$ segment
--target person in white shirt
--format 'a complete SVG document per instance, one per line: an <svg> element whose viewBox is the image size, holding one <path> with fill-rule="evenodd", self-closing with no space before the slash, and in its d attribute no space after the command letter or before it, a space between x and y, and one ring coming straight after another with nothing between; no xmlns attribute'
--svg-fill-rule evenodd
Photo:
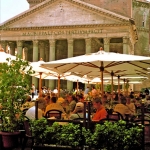
<svg viewBox="0 0 150 150"><path fill-rule="evenodd" d="M54 93L57 95L58 94L58 90L56 86L56 89L53 90L53 94Z"/></svg>
<svg viewBox="0 0 150 150"><path fill-rule="evenodd" d="M43 113L46 107L46 100L45 102L44 98L41 97L37 99L38 101L38 109L37 107L38 111L38 119L42 118L43 117ZM32 106L34 107L29 108L26 113L25 116L32 120L36 119L35 118L35 112L36 106Z"/></svg>
<svg viewBox="0 0 150 150"><path fill-rule="evenodd" d="M35 102L31 101L31 96L27 95L25 102L25 103L22 104L21 110L27 109L35 105Z"/></svg>

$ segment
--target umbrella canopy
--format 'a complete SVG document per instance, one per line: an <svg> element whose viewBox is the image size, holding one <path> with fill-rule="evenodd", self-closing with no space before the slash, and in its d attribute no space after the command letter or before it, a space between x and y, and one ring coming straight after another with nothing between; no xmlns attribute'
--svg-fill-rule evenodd
<svg viewBox="0 0 150 150"><path fill-rule="evenodd" d="M10 54L8 54L2 51L0 51L0 63L5 63L9 62L5 59L9 59L8 58L12 60L16 60L16 56L14 56Z"/></svg>
<svg viewBox="0 0 150 150"><path fill-rule="evenodd" d="M143 71L147 68L149 68L146 66L150 66L150 57L139 56L135 55L131 55L115 53L100 51L96 53L94 53L88 54L75 57L68 58L55 61L48 62L41 65L45 68L46 67L55 69L63 73L68 72L77 72L81 74L90 75L94 75L94 73L99 72L100 66L101 66L101 62L103 62L103 66L105 71L112 71L119 73L126 73L124 72L132 74L136 72L136 70ZM130 70L129 68L130 65Z"/></svg>
<svg viewBox="0 0 150 150"><path fill-rule="evenodd" d="M30 75L40 79L39 86L39 91L41 91L40 88L41 90L42 79L54 80L58 80L58 98L60 94L60 79L70 80L73 79L73 75L75 78L75 76L79 78L81 77L81 75L74 73L71 72L61 73L58 71L54 69L46 69L41 67L40 68L41 64L45 64L46 63L42 60L41 60L37 62L31 62L30 64L35 72L36 73ZM58 72L55 72L56 71ZM41 96L41 93L40 94Z"/></svg>
<svg viewBox="0 0 150 150"><path fill-rule="evenodd" d="M147 69L150 65L150 57L148 57L133 55L122 54L109 52L105 52L102 50L96 53L93 53L79 56L65 59L54 61L48 62L44 64L40 64L43 68L52 69L52 68L61 72L64 73L69 71L70 72L77 72L83 75L96 76L101 75L101 80L102 88L103 86L103 73L106 74L110 74L111 76L118 75L127 75L134 74L146 75L147 73ZM102 89L102 94L103 92L103 88Z"/></svg>

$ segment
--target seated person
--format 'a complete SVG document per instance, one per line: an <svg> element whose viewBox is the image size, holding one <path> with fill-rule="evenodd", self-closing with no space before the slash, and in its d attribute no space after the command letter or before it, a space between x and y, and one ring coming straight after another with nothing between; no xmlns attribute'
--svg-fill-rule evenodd
<svg viewBox="0 0 150 150"><path fill-rule="evenodd" d="M92 104L93 102L93 106L96 110L96 113L94 115L92 119L94 121L99 121L103 119L107 118L107 111L106 111L104 106L102 104L100 97L97 97L93 99Z"/></svg>
<svg viewBox="0 0 150 150"><path fill-rule="evenodd" d="M41 97L35 100L38 100L38 109L37 107L38 111L38 119L39 119L43 117L43 113L45 109L46 105L46 100L45 102L44 98ZM25 115L26 116L30 119L34 120L35 118L35 112L36 106L32 106L32 107L28 109Z"/></svg>
<svg viewBox="0 0 150 150"><path fill-rule="evenodd" d="M82 118L83 120L84 114L84 104L82 102L78 102L77 104L76 102L76 105L75 109L71 115L70 114L70 119L73 120L73 119Z"/></svg>
<svg viewBox="0 0 150 150"><path fill-rule="evenodd" d="M21 110L27 109L35 105L35 102L31 101L31 96L27 95L26 99L24 104L22 104Z"/></svg>
<svg viewBox="0 0 150 150"><path fill-rule="evenodd" d="M50 102L50 104L46 106L45 114L46 116L46 112L50 110L55 110L53 109L58 110L63 112L61 113L65 113L65 112L63 108L60 104L61 103L56 103L57 99L56 97L51 97Z"/></svg>
<svg viewBox="0 0 150 150"><path fill-rule="evenodd" d="M46 95L46 97L44 98L46 102L46 106L50 104L50 95Z"/></svg>
<svg viewBox="0 0 150 150"><path fill-rule="evenodd" d="M119 112L125 119L125 114L132 114L132 113L128 106L126 106L126 97L122 96L120 99L121 104L120 102L120 104L116 104L115 108L114 109L115 112Z"/></svg>
<svg viewBox="0 0 150 150"><path fill-rule="evenodd" d="M67 100L69 104L69 108L70 112L73 112L75 108L76 104L76 101L74 96L70 93L67 95Z"/></svg>
<svg viewBox="0 0 150 150"><path fill-rule="evenodd" d="M57 103L59 103L63 108L65 112L65 113L69 115L70 114L70 110L69 105L67 102L67 100L63 99L65 98L59 97L57 101Z"/></svg>
<svg viewBox="0 0 150 150"><path fill-rule="evenodd" d="M127 106L129 110L131 115L135 115L136 111L135 104L131 102L131 100L130 96L127 96L126 99L126 106Z"/></svg>

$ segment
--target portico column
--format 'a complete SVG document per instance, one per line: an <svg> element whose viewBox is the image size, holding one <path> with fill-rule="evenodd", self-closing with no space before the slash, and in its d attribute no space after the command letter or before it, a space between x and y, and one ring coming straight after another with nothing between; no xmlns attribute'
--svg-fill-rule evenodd
<svg viewBox="0 0 150 150"><path fill-rule="evenodd" d="M45 61L48 62L49 62L50 58L49 60L49 45L47 43L45 46Z"/></svg>
<svg viewBox="0 0 150 150"><path fill-rule="evenodd" d="M127 37L123 37L123 54L128 54L129 52L129 39Z"/></svg>
<svg viewBox="0 0 150 150"><path fill-rule="evenodd" d="M28 48L26 47L24 47L24 59L27 60L28 60Z"/></svg>
<svg viewBox="0 0 150 150"><path fill-rule="evenodd" d="M85 38L86 48L86 54L93 52L92 51L92 39L91 38L87 38L86 40ZM85 90L88 85L88 84L85 83L84 88Z"/></svg>
<svg viewBox="0 0 150 150"><path fill-rule="evenodd" d="M1 41L1 46L4 50L5 53L6 51L7 42L5 41Z"/></svg>
<svg viewBox="0 0 150 150"><path fill-rule="evenodd" d="M34 40L33 43L33 62L39 61L38 58L38 40Z"/></svg>
<svg viewBox="0 0 150 150"><path fill-rule="evenodd" d="M45 56L44 58L45 54L44 56L45 53L44 48L45 50L45 46L44 41L40 41L39 45L40 57L41 58L42 58L44 62L45 60Z"/></svg>
<svg viewBox="0 0 150 150"><path fill-rule="evenodd" d="M105 52L109 52L110 50L110 38L106 37L104 39L104 50Z"/></svg>
<svg viewBox="0 0 150 150"><path fill-rule="evenodd" d="M45 61L45 45L44 41L40 41L39 43L39 47L40 59L42 58L43 61ZM45 81L47 80L43 80L42 83L42 87L45 86Z"/></svg>
<svg viewBox="0 0 150 150"><path fill-rule="evenodd" d="M57 41L53 40L49 40L49 45L50 43L49 49L50 47L49 54L49 61L54 61L55 59L55 52L56 54L55 46L55 42ZM55 81L53 80L49 80L49 87L51 90L55 89Z"/></svg>
<svg viewBox="0 0 150 150"><path fill-rule="evenodd" d="M86 46L86 54L89 53L91 53L91 42L92 42L91 38L87 38L86 40L85 38Z"/></svg>
<svg viewBox="0 0 150 150"><path fill-rule="evenodd" d="M49 46L46 42L45 46L45 50L44 48L45 54L44 53L45 56L45 62L49 62ZM49 80L45 80L45 86L48 87L49 87Z"/></svg>
<svg viewBox="0 0 150 150"><path fill-rule="evenodd" d="M73 57L73 39L68 39L68 58L71 57ZM73 89L73 82L69 81L67 81L67 89L70 91L74 90Z"/></svg>
<svg viewBox="0 0 150 150"><path fill-rule="evenodd" d="M34 40L33 43L33 62L35 62L39 61L38 54L38 40ZM36 88L37 90L38 88L38 79L34 77L32 77L32 84L34 84Z"/></svg>
<svg viewBox="0 0 150 150"><path fill-rule="evenodd" d="M15 43L13 42L9 42L10 49L10 53L11 55L15 55Z"/></svg>
<svg viewBox="0 0 150 150"><path fill-rule="evenodd" d="M17 55L21 57L22 59L23 53L23 41L17 41Z"/></svg>

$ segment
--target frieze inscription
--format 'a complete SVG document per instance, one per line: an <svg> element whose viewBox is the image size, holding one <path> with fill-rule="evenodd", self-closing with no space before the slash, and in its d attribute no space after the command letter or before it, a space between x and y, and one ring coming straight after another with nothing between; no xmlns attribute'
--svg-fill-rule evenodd
<svg viewBox="0 0 150 150"><path fill-rule="evenodd" d="M65 35L76 34L90 34L94 33L94 34L98 33L102 33L102 29L90 29L86 30L73 30L59 31L46 31L32 32L25 32L21 35L24 36L40 36L55 35L62 35L67 34Z"/></svg>

